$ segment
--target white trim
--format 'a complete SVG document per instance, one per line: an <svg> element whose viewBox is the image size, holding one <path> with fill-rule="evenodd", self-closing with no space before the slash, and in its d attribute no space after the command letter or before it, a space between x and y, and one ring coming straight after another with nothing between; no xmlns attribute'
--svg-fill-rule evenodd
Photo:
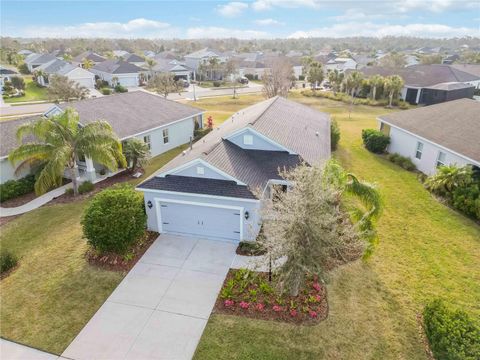
<svg viewBox="0 0 480 360"><path fill-rule="evenodd" d="M171 174L175 174L189 167L198 163L223 176L230 180L234 181L239 185L246 185L246 184L226 173L212 165L200 158L196 158L186 163L165 172L160 173L154 176L160 177L164 177L167 175Z"/></svg>
<svg viewBox="0 0 480 360"><path fill-rule="evenodd" d="M468 161L473 163L478 166L480 166L480 162L479 162L446 147L432 141L428 139L418 135L414 133L404 129L396 125L394 125L385 120L378 116L377 120L381 122L383 122L391 126L392 127L402 131L417 138L439 147L449 152L467 160Z"/></svg>
<svg viewBox="0 0 480 360"><path fill-rule="evenodd" d="M43 116L48 117L50 116L48 114L53 111L56 110L60 111L60 113L62 113L65 111L62 109L57 105L53 105L53 106L43 113Z"/></svg>
<svg viewBox="0 0 480 360"><path fill-rule="evenodd" d="M247 131L250 131L259 137L272 145L284 150L288 152L289 154L298 155L298 154L271 139L264 135L259 132L253 128L249 126L247 126L234 132L230 134L226 137L224 139L228 140L231 138L241 134Z"/></svg>
<svg viewBox="0 0 480 360"><path fill-rule="evenodd" d="M238 201L247 202L251 202L256 203L261 201L258 199L252 199L232 197L221 196L204 194L190 193L170 191L153 189L137 188L135 188L135 190L145 192L161 193L168 194L195 197L199 197L212 199L225 200Z"/></svg>
<svg viewBox="0 0 480 360"><path fill-rule="evenodd" d="M154 198L157 213L157 217L158 229L160 233L163 233L163 225L161 215L161 208L160 203L162 202L167 203L171 203L184 205L188 205L208 207L215 208L231 210L238 210L240 213L240 222L239 226L240 228L239 241L242 241L243 237L244 207L232 206L226 205L212 204L196 202L179 200L172 199L158 198Z"/></svg>
<svg viewBox="0 0 480 360"><path fill-rule="evenodd" d="M193 120L193 117L203 114L205 112L201 112L187 117L165 124L152 128L149 129L138 133L121 138L120 139L121 141L126 140L130 138L136 137L149 132L160 129L160 128L172 125L186 120L191 119Z"/></svg>

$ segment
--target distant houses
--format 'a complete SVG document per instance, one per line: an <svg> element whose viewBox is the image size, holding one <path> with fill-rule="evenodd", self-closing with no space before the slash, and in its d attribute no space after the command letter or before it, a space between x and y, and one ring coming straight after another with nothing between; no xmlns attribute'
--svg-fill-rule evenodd
<svg viewBox="0 0 480 360"><path fill-rule="evenodd" d="M140 73L145 70L131 63L121 60L106 60L99 63L89 70L100 79L106 81L109 85L113 87L119 84L125 87L135 87L140 85Z"/></svg>
<svg viewBox="0 0 480 360"><path fill-rule="evenodd" d="M51 76L56 75L65 76L71 80L88 89L93 89L95 85L95 75L92 73L80 67L74 65L63 60L55 59L40 66L35 69L37 73L36 80L39 85L45 86L49 85Z"/></svg>
<svg viewBox="0 0 480 360"><path fill-rule="evenodd" d="M94 52L90 51L86 51L73 58L72 63L77 66L84 67L84 63L86 60L90 62L92 66L96 65L102 62L107 60L106 58Z"/></svg>

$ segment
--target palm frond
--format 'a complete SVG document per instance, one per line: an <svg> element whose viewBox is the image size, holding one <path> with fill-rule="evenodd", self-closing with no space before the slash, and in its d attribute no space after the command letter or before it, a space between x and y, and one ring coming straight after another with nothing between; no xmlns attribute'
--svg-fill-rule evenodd
<svg viewBox="0 0 480 360"><path fill-rule="evenodd" d="M55 149L49 144L28 143L19 146L19 147L11 151L9 155L9 160L12 165L19 161L25 161L29 159L34 160L44 160L50 156L50 155Z"/></svg>

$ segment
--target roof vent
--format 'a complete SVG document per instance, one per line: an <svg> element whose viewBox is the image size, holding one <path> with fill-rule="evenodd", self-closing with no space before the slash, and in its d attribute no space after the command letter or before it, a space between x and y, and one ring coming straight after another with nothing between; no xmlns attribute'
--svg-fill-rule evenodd
<svg viewBox="0 0 480 360"><path fill-rule="evenodd" d="M319 132L318 131L314 134L318 137L319 136Z"/></svg>
<svg viewBox="0 0 480 360"><path fill-rule="evenodd" d="M185 156L187 152L185 150L183 151L182 152L182 156Z"/></svg>

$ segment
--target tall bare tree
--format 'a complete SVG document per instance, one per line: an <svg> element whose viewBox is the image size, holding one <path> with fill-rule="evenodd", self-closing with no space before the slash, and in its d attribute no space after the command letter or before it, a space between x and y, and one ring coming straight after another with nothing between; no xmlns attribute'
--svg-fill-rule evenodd
<svg viewBox="0 0 480 360"><path fill-rule="evenodd" d="M49 99L53 101L68 101L74 99L84 99L89 95L89 90L85 87L74 81L69 79L65 76L58 75L54 75L50 77L48 90L47 90Z"/></svg>
<svg viewBox="0 0 480 360"><path fill-rule="evenodd" d="M288 92L291 86L293 77L293 69L291 63L287 59L281 58L277 58L269 62L268 67L264 74L262 79L263 83L263 92L266 98L271 98L278 95L285 97L288 97Z"/></svg>
<svg viewBox="0 0 480 360"><path fill-rule="evenodd" d="M237 82L236 79L236 75L238 70L237 63L233 60L231 59L226 62L224 66L225 72L225 76L230 78L233 84L233 99L237 98L236 97L236 86Z"/></svg>
<svg viewBox="0 0 480 360"><path fill-rule="evenodd" d="M166 98L170 93L177 92L180 94L180 86L174 77L173 73L161 73L156 75L150 79L147 85L148 88L162 95Z"/></svg>

